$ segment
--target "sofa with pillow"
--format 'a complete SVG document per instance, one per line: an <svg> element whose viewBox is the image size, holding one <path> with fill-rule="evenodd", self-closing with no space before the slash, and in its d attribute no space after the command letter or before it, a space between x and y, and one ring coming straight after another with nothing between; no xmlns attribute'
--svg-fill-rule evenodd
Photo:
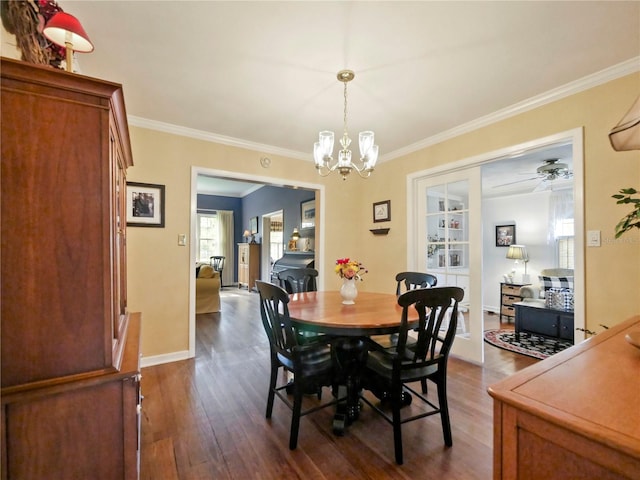
<svg viewBox="0 0 640 480"><path fill-rule="evenodd" d="M220 312L220 290L221 284L220 273L214 270L212 266L208 265L203 265L196 268L196 314Z"/></svg>
<svg viewBox="0 0 640 480"><path fill-rule="evenodd" d="M574 269L552 268L554 269L545 269L541 271L539 277L540 285L529 285L521 287L520 294L524 303L533 302L543 305L549 301L550 293L570 293L566 296L573 301L574 277Z"/></svg>

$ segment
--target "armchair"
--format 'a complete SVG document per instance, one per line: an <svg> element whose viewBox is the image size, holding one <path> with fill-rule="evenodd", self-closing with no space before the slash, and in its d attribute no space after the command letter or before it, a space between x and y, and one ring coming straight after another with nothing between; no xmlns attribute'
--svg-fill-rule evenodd
<svg viewBox="0 0 640 480"><path fill-rule="evenodd" d="M220 292L221 283L220 272L214 270L213 266L207 265L203 265L197 270L196 287L196 314L207 313L220 312Z"/></svg>

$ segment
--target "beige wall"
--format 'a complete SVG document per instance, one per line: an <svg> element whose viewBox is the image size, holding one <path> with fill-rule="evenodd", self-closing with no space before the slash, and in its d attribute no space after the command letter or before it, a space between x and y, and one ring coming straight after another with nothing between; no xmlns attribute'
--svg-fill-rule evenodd
<svg viewBox="0 0 640 480"><path fill-rule="evenodd" d="M624 186L640 186L640 152L614 152L608 143L607 133L629 108L639 91L640 74L634 74L386 163L381 164L371 178L365 181L354 176L345 182L335 175L321 180L310 163L270 155L272 167L267 170L259 166L260 153L134 127L131 128L135 166L128 173L129 180L165 184L167 195L166 227L162 229L129 228L128 233L129 279L129 302L131 310L141 310L144 316L143 354L149 356L188 350L188 312L189 252L187 248L177 246L177 234L189 232L191 165L326 185L325 234L324 256L325 288L338 288L339 282L331 272L336 257L350 256L362 261L370 271L360 289L375 291L389 291L394 288L393 275L406 267L406 176L411 173L580 127L584 127L585 175L585 229L602 231L602 248L585 248L586 288L586 328L599 329L600 322L611 325L640 312L640 231L629 233L619 240L613 240L614 225L628 210L616 205L611 195ZM372 202L391 199L391 230L388 236L372 236Z"/></svg>

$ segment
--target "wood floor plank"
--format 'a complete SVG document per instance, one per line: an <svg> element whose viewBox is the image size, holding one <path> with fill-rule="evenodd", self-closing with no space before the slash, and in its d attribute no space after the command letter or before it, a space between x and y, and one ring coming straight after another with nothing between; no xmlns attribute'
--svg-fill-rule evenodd
<svg viewBox="0 0 640 480"><path fill-rule="evenodd" d="M260 320L257 294L226 287L221 293L222 309L221 313L197 315L196 358L143 369L142 392L144 396L141 439L141 480L246 479L408 479L428 477L454 479L490 479L492 475L492 401L486 390L489 385L538 360L487 346L485 366L474 365L452 357L449 362L448 391L454 445L450 449L444 446L439 415L403 425L404 465L398 467L394 461L392 427L367 406L363 407L360 420L351 425L344 436L335 436L332 431L332 406L302 418L297 449L290 452L288 445L291 411L277 398L271 419L265 418L269 371L269 345ZM500 328L498 316L488 316L486 328ZM323 400L330 398L330 389L324 389ZM317 402L314 396L304 397L307 403ZM435 397L435 387L428 394ZM419 408L417 403L407 408Z"/></svg>

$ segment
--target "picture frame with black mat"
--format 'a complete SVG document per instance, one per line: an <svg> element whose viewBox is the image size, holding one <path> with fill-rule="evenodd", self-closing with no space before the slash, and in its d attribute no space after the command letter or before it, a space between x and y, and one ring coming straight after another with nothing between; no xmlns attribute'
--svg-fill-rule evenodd
<svg viewBox="0 0 640 480"><path fill-rule="evenodd" d="M127 226L136 227L151 227L164 228L165 224L165 185L134 182L127 182L126 187L126 218Z"/></svg>
<svg viewBox="0 0 640 480"><path fill-rule="evenodd" d="M501 224L495 226L495 247L508 247L516 243L516 224Z"/></svg>

